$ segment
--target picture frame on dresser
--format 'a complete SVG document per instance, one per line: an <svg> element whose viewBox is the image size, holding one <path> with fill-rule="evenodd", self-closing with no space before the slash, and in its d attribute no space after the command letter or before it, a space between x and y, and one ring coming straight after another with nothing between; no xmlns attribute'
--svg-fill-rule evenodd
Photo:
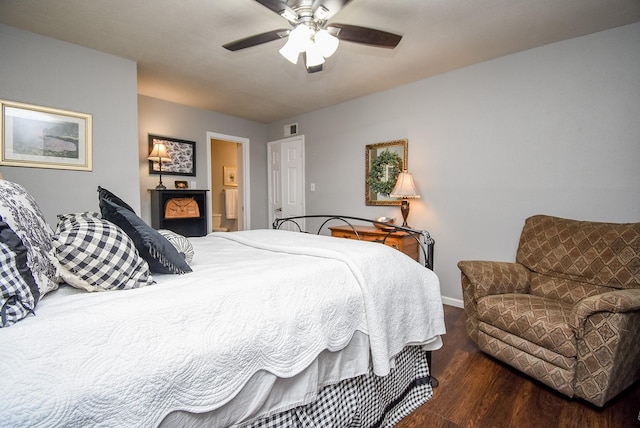
<svg viewBox="0 0 640 428"><path fill-rule="evenodd" d="M84 113L4 100L0 100L0 165L39 168L62 169L82 171L92 171L92 115Z"/></svg>
<svg viewBox="0 0 640 428"><path fill-rule="evenodd" d="M196 176L196 142L158 135L148 134L149 148L149 153L153 148L155 143L164 143L171 160L162 163L162 169L160 172L160 166L158 161L149 161L149 174L177 175L184 176Z"/></svg>

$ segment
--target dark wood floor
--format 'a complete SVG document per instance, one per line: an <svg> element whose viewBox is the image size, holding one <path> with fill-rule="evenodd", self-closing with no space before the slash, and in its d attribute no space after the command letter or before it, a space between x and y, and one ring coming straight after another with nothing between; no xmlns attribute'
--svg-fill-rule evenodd
<svg viewBox="0 0 640 428"><path fill-rule="evenodd" d="M443 338L444 347L433 353L433 373L440 383L434 390L433 398L398 424L396 428L441 427L515 427L519 428L532 427L552 428L559 427L640 428L640 381L636 383L602 408L595 407L582 400L568 398L479 351L477 347L468 337L464 325L465 317L463 309L445 305L445 318L447 333Z"/></svg>

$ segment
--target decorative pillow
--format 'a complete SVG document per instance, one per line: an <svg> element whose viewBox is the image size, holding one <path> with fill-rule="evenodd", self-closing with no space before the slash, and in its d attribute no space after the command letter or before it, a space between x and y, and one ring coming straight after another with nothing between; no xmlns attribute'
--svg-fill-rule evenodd
<svg viewBox="0 0 640 428"><path fill-rule="evenodd" d="M157 231L168 240L184 258L187 263L190 265L193 259L194 252L192 244L189 239L173 231L164 229L161 229Z"/></svg>
<svg viewBox="0 0 640 428"><path fill-rule="evenodd" d="M51 291L57 289L55 262L52 241L52 230L46 222L40 209L33 197L20 185L6 180L0 180L0 215L9 226L18 236L27 250L27 264L42 296Z"/></svg>
<svg viewBox="0 0 640 428"><path fill-rule="evenodd" d="M187 263L170 242L157 231L149 226L140 218L136 214L105 199L102 199L103 205L102 214L103 218L114 223L124 230L133 241L142 258L146 260L149 265L151 272L159 273L180 274L186 273L192 271Z"/></svg>
<svg viewBox="0 0 640 428"><path fill-rule="evenodd" d="M103 219L96 213L77 213L58 216L59 221L53 241L57 258L60 264L59 269L62 279L70 285L79 288L89 291L99 291L130 289L153 284L153 280L150 274L148 265L139 255L132 240L117 226Z"/></svg>
<svg viewBox="0 0 640 428"><path fill-rule="evenodd" d="M30 270L27 265L27 250L19 236L13 231L5 221L0 216L0 327L7 327L22 319L33 312L40 297L40 292Z"/></svg>
<svg viewBox="0 0 640 428"><path fill-rule="evenodd" d="M127 209L132 212L135 212L133 208L132 208L125 202L117 196L108 190L99 186L98 187L98 193L99 205L101 212L103 208L103 204L102 200L105 199L119 206Z"/></svg>

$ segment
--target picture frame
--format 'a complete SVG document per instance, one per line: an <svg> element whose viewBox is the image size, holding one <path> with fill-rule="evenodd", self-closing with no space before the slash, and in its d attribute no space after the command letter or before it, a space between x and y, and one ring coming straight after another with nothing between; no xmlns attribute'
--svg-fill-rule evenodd
<svg viewBox="0 0 640 428"><path fill-rule="evenodd" d="M175 188L178 189L188 189L188 182L185 180L175 180L174 183Z"/></svg>
<svg viewBox="0 0 640 428"><path fill-rule="evenodd" d="M196 142L157 135L149 134L148 139L149 148L148 153L153 149L154 143L159 142L164 143L167 149L167 152L171 158L171 161L162 163L162 169L161 174L166 175L196 176ZM160 167L157 161L149 161L149 174L160 174Z"/></svg>
<svg viewBox="0 0 640 428"><path fill-rule="evenodd" d="M225 166L223 166L223 185L226 186L238 187L237 171L237 167Z"/></svg>
<svg viewBox="0 0 640 428"><path fill-rule="evenodd" d="M369 206L390 206L401 205L402 201L396 198L392 198L386 193L379 191L382 189L390 191L394 187L398 173L407 170L408 154L408 139L402 139L367 145L365 151L365 204Z"/></svg>
<svg viewBox="0 0 640 428"><path fill-rule="evenodd" d="M0 165L39 168L62 169L82 171L92 171L92 115L78 112L29 104L4 100L0 100Z"/></svg>

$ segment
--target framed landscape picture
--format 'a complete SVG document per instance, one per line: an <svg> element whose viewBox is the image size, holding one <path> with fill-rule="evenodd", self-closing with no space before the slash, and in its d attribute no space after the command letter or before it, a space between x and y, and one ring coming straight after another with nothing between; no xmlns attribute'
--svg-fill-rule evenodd
<svg viewBox="0 0 640 428"><path fill-rule="evenodd" d="M0 118L0 165L77 170L92 171L92 116L88 114L8 101L0 100L1 113Z"/></svg>

